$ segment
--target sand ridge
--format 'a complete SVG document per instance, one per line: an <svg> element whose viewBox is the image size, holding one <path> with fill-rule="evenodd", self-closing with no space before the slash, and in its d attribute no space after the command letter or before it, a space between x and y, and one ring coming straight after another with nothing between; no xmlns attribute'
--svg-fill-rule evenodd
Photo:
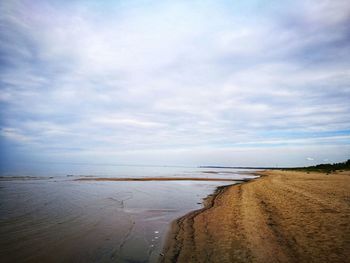
<svg viewBox="0 0 350 263"><path fill-rule="evenodd" d="M161 262L323 262L350 262L350 177L349 172L328 175L319 173L310 173L274 170L262 172L263 177L244 184L222 187L212 196L207 199L204 208L190 213L174 222L166 244Z"/></svg>

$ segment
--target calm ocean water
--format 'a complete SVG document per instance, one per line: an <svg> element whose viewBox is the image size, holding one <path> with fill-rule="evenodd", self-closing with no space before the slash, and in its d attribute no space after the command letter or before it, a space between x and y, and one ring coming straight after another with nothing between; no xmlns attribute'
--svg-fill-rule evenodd
<svg viewBox="0 0 350 263"><path fill-rule="evenodd" d="M56 174L52 173L29 177L1 177L0 182L0 262L156 262L161 252L171 222L177 218L191 211L202 207L202 199L215 191L217 186L231 184L235 182L176 181L126 182L74 181L74 179L84 176L123 177L169 177L174 176L242 179L254 177L251 170L223 169L210 169L182 167L114 167L113 171L109 168L84 166L84 170L78 167L72 172L65 174Z"/></svg>

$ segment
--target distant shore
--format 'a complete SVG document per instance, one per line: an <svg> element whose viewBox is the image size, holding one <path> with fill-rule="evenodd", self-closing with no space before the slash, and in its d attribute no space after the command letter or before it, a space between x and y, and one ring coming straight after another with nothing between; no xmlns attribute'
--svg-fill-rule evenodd
<svg viewBox="0 0 350 263"><path fill-rule="evenodd" d="M270 170L258 173L263 177L244 184L219 187L216 193L206 199L204 208L190 213L173 222L163 254L159 261L164 262L284 262L348 262L350 255L350 171L330 174L290 171Z"/></svg>

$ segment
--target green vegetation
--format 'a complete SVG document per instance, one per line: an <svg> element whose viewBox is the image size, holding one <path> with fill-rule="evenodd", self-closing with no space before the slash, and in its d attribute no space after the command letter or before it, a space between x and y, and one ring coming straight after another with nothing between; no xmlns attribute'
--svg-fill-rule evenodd
<svg viewBox="0 0 350 263"><path fill-rule="evenodd" d="M314 166L304 167L288 168L283 169L285 170L295 170L311 172L312 171L320 172L329 173L333 172L337 170L350 170L350 159L347 160L347 161L339 163L327 164L319 164Z"/></svg>

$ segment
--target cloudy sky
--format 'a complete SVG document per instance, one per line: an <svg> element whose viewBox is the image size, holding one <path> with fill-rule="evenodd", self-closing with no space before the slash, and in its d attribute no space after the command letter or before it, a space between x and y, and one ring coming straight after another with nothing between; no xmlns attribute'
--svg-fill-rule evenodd
<svg viewBox="0 0 350 263"><path fill-rule="evenodd" d="M0 126L1 160L2 172L14 172L20 163L23 169L51 163L141 164L195 165L203 164L288 166L341 161L350 158L350 4L348 0L312 0L276 1L271 0L155 1L142 0L98 1L79 1L3 0L0 4L0 105L1 113Z"/></svg>

